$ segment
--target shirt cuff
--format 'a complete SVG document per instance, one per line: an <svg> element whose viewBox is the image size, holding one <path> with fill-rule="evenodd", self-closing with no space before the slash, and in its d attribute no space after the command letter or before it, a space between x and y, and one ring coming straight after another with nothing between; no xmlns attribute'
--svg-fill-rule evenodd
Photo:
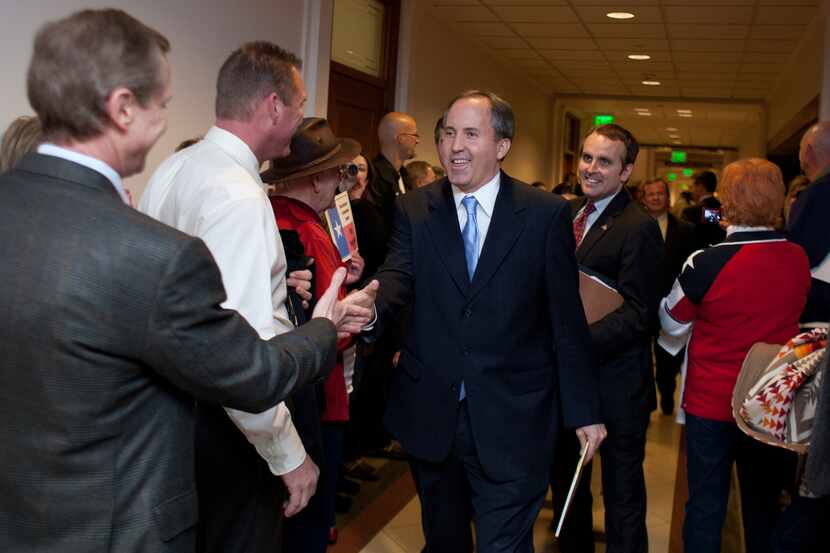
<svg viewBox="0 0 830 553"><path fill-rule="evenodd" d="M376 306L373 304L372 309L373 307L373 317L371 321L366 325L362 327L362 331L364 332L368 332L374 329L374 325L376 324L378 317Z"/></svg>
<svg viewBox="0 0 830 553"><path fill-rule="evenodd" d="M232 409L226 409L227 413L268 465L273 474L280 476L292 471L301 465L306 457L306 452L292 421L290 412L283 402L274 407L258 414L249 413Z"/></svg>

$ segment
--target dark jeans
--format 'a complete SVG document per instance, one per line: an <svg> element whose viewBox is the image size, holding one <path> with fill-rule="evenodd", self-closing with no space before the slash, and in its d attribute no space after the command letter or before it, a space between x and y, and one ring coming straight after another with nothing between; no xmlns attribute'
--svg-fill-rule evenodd
<svg viewBox="0 0 830 553"><path fill-rule="evenodd" d="M657 344L656 337L653 342L654 355L655 359L655 380L660 397L660 407L669 415L674 408L674 395L676 387L676 379L681 367L684 356L684 351L682 350L674 357Z"/></svg>
<svg viewBox="0 0 830 553"><path fill-rule="evenodd" d="M781 515L772 536L772 542L774 553L813 553L827 548L830 535L830 496L819 498L808 498L796 496L789 507Z"/></svg>
<svg viewBox="0 0 830 553"><path fill-rule="evenodd" d="M721 534L726 514L732 466L736 463L741 495L742 516L747 553L772 553L771 533L778 515L778 502L781 492L794 476L795 456L787 451L762 444L742 433L734 422L710 420L686 413L687 460L689 495L687 503L683 533L685 551L699 553L719 553L721 543Z"/></svg>
<svg viewBox="0 0 830 553"><path fill-rule="evenodd" d="M468 553L474 550L470 524L474 518L476 533L476 552L481 553L533 553L533 525L541 508L546 490L547 476L543 473L512 481L494 481L486 475L480 463L470 425L466 401L459 403L459 413L454 444L448 458L438 464L412 458L410 464L422 507L422 526L429 553Z"/></svg>

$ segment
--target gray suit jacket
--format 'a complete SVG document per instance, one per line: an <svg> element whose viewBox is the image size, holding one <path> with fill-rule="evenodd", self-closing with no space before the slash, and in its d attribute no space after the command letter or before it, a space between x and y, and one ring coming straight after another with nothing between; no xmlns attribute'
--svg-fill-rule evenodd
<svg viewBox="0 0 830 553"><path fill-rule="evenodd" d="M32 154L0 180L0 425L0 551L74 552L191 552L194 548L194 526L198 517L193 468L193 398L253 412L261 411L284 399L292 390L334 367L336 332L330 321L316 319L297 331L265 342L236 312L219 308L226 297L219 272L205 244L123 205L108 179L88 168L54 157Z"/></svg>

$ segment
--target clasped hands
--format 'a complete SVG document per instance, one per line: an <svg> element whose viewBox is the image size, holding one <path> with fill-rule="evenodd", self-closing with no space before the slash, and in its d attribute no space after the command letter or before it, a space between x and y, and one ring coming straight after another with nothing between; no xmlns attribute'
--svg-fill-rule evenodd
<svg viewBox="0 0 830 553"><path fill-rule="evenodd" d="M347 276L347 269L342 267L336 270L326 291L318 300L311 317L323 317L332 321L337 329L339 338L344 338L361 332L374 318L374 305L379 285L378 280L373 280L362 289L354 291L341 300L338 300L338 293Z"/></svg>

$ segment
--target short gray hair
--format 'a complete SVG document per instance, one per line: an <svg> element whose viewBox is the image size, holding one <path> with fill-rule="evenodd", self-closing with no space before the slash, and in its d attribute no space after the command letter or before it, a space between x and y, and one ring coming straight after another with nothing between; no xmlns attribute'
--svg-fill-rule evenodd
<svg viewBox="0 0 830 553"><path fill-rule="evenodd" d="M515 134L515 117L512 107L509 102L492 92L477 90L468 90L455 97L448 105L443 117L443 126L446 126L446 122L447 114L454 104L462 99L473 98L483 98L489 100L491 111L491 125L495 132L497 140L504 139L509 139L512 141Z"/></svg>

